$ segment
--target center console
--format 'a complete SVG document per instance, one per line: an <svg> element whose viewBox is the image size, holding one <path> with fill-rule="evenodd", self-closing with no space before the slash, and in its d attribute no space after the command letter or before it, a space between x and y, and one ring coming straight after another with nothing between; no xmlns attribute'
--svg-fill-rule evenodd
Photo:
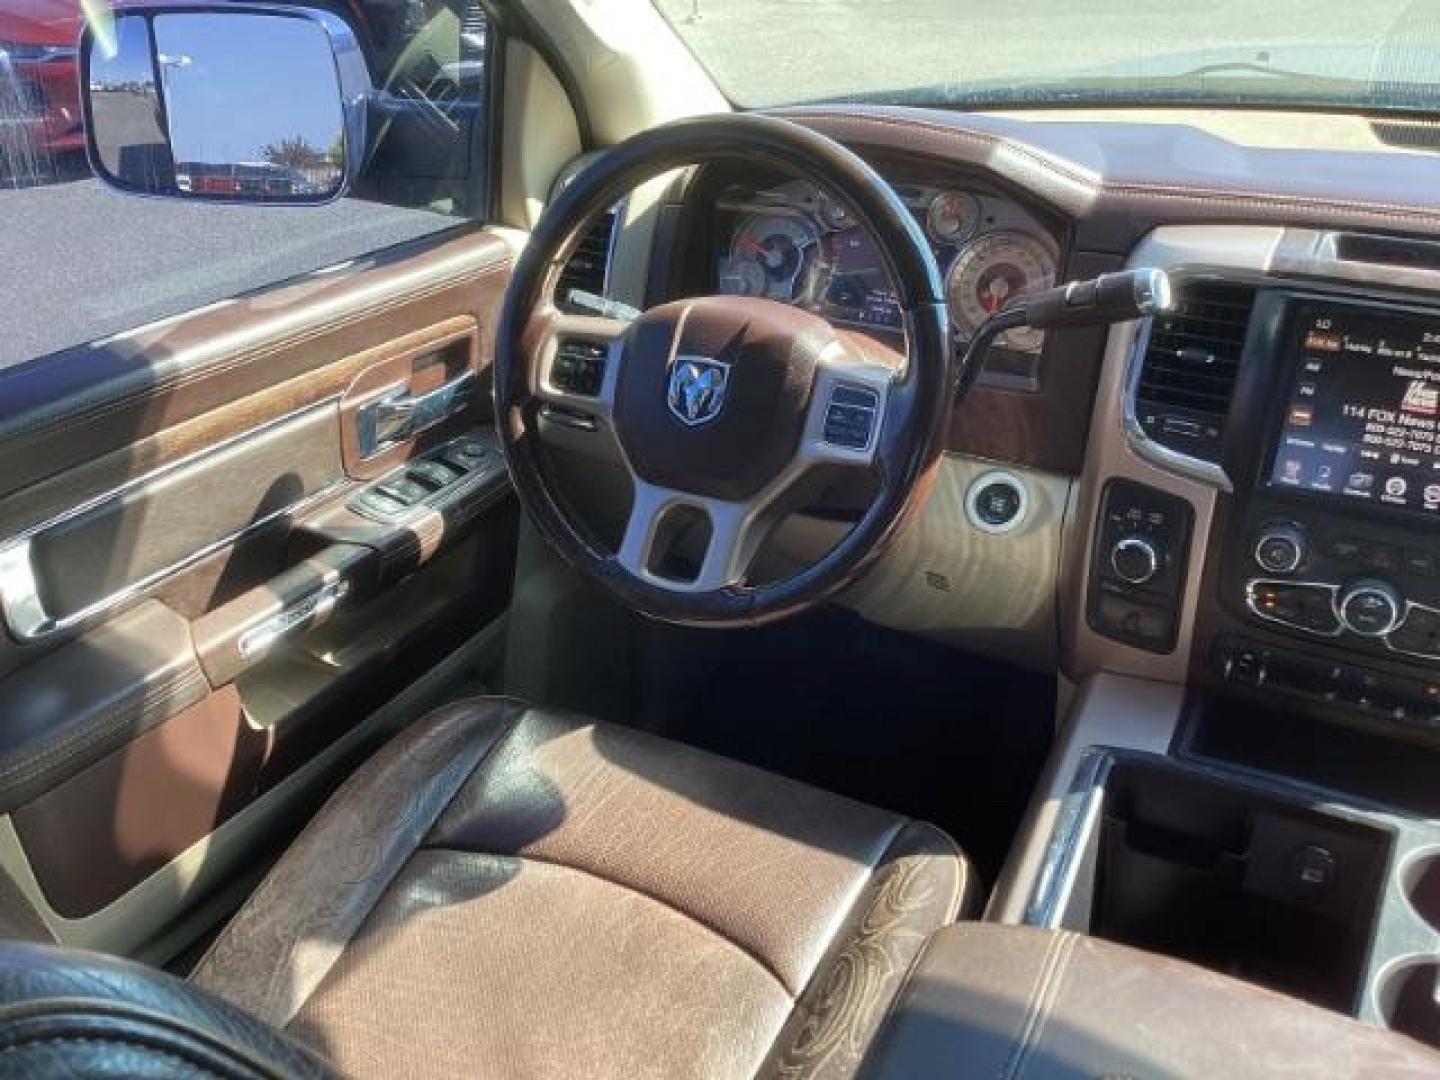
<svg viewBox="0 0 1440 1080"><path fill-rule="evenodd" d="M1369 724L1396 736L1430 742L1440 736L1440 410L1440 310L1277 289L1256 301L1259 340L1252 340L1236 389L1225 462L1237 491L1227 507L1213 584L1219 609L1207 621L1216 631L1207 653L1197 658L1209 678L1241 689L1312 706L1328 716Z"/></svg>
<svg viewBox="0 0 1440 1080"><path fill-rule="evenodd" d="M1386 269L1345 259L1354 238L1298 229L1158 229L1132 261L1171 269L1178 305L1172 314L1112 332L1077 503L1083 516L1068 561L1084 584L1071 593L1062 656L1077 690L1044 778L986 915L995 921L1065 929L1200 964L1440 1045L1440 683L1440 246L1417 254L1398 241L1382 245L1384 257L1414 256L1409 266Z"/></svg>

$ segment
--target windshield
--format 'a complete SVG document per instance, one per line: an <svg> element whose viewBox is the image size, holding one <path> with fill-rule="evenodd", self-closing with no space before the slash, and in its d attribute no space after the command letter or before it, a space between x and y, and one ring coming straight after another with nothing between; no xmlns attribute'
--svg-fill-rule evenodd
<svg viewBox="0 0 1440 1080"><path fill-rule="evenodd" d="M751 108L824 101L863 101L962 106L1266 105L1369 110L1440 111L1440 4L1430 0L1202 0L1187 5L1157 0L1030 0L1016 5L941 0L657 0L655 4L735 104Z"/></svg>

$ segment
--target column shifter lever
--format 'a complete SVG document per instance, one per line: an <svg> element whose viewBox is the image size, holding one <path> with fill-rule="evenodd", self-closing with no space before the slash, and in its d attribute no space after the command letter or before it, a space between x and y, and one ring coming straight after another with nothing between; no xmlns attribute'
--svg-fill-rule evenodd
<svg viewBox="0 0 1440 1080"><path fill-rule="evenodd" d="M1155 314L1169 309L1173 303L1173 293L1168 276L1162 269L1141 268L1102 275L1093 279L1070 282L1021 299L987 319L974 333L961 360L956 379L956 397L962 396L970 390L983 369L986 356L994 341L1001 333L1020 327L1043 329L1117 323Z"/></svg>

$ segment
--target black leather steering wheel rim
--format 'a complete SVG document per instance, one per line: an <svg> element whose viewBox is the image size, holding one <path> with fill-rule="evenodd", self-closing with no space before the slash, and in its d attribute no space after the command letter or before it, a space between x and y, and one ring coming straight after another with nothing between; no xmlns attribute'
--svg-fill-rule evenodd
<svg viewBox="0 0 1440 1080"><path fill-rule="evenodd" d="M633 610L658 620L685 625L726 626L752 625L794 614L833 595L868 569L923 497L951 411L949 323L939 271L928 243L915 219L884 180L856 154L830 139L788 120L753 114L726 114L677 121L642 133L609 150L576 176L545 212L516 263L497 329L493 378L494 407L499 436L515 489L535 528L565 559ZM755 586L735 584L702 592L678 593L635 576L572 520L544 472L536 430L535 407L525 336L533 315L581 226L649 179L674 169L733 158L768 165L808 180L842 200L874 240L894 284L907 335L908 361L891 386L874 461L880 488L867 511L841 541L817 563L781 581Z"/></svg>

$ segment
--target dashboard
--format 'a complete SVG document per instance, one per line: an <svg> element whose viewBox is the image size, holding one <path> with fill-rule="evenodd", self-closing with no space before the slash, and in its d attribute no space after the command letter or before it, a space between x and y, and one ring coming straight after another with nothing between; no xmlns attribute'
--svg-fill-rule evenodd
<svg viewBox="0 0 1440 1080"><path fill-rule="evenodd" d="M837 324L881 335L900 335L903 326L895 292L873 242L843 204L804 180L724 186L715 201L718 230L710 273L714 289L729 294L765 297L801 307ZM1061 249L1053 235L1015 201L973 184L895 181L891 183L926 235L945 281L946 297L958 345L965 343L986 318L1023 296L1051 287L1056 279ZM1043 333L1026 328L1008 332L999 341L1000 349L1027 356L1038 356L1044 344Z"/></svg>
<svg viewBox="0 0 1440 1080"><path fill-rule="evenodd" d="M854 148L896 191L935 253L959 348L987 315L1028 292L1137 265L1170 271L1182 304L1174 319L1006 336L988 365L1026 373L1025 380L982 382L953 410L927 511L846 600L872 620L1061 671L1077 682L1099 672L1271 702L1413 739L1440 741L1440 201L1440 158L1405 151L1401 133L1375 127L1372 149L1352 148L1348 130L1312 147L1307 126L1292 149L1269 142L1277 117L1257 142L1212 127L1210 118L1030 117L867 106L810 106L783 113ZM880 255L846 209L814 186L757 166L712 161L668 186L655 218L655 254L643 282L644 305L717 292L768 297L884 340L904 333ZM853 515L849 495L836 484L786 541L801 565L811 545L835 542ZM977 524L978 496L1000 481L1021 492L1014 522Z"/></svg>

